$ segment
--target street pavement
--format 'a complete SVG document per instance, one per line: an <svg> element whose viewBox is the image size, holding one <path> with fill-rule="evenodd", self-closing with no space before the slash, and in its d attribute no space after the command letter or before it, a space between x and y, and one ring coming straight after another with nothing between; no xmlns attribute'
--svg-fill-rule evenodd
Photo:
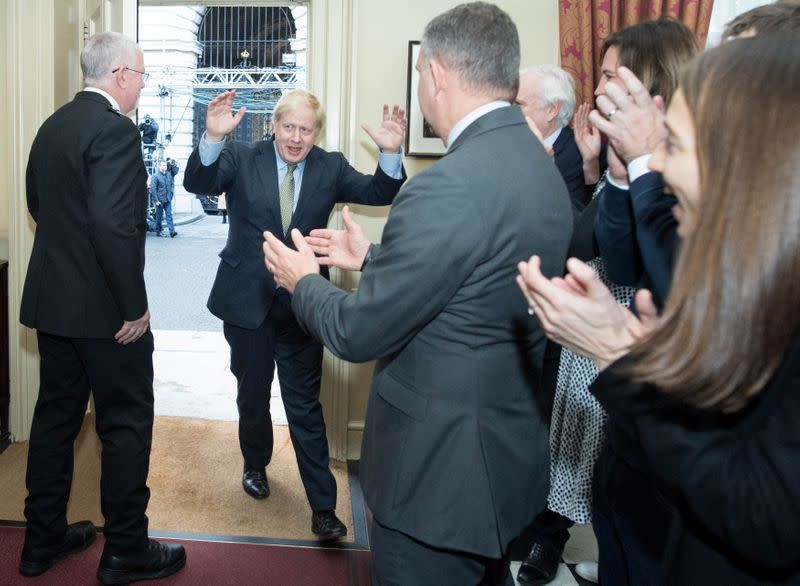
<svg viewBox="0 0 800 586"><path fill-rule="evenodd" d="M208 311L206 304L219 262L218 253L226 243L228 224L221 224L221 217L191 214L175 214L176 238L163 238L151 233L147 234L145 278L155 344L154 361L155 414L208 419L237 420L235 377L230 373L229 350L223 334L222 322ZM271 413L274 424L286 424L286 419L276 377L271 390Z"/></svg>

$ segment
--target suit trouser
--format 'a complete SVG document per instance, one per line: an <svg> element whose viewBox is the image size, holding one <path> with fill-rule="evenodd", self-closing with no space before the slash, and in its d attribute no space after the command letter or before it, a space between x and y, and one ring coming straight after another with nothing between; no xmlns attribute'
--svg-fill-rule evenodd
<svg viewBox="0 0 800 586"><path fill-rule="evenodd" d="M466 586L470 585L491 586L513 586L514 582L509 568L510 556L499 559L491 558L463 552L439 548L425 544L403 533L384 526L373 517L370 535L372 558L372 582L374 586ZM430 519L430 523L447 523L446 518Z"/></svg>
<svg viewBox="0 0 800 586"><path fill-rule="evenodd" d="M224 333L231 350L231 370L238 382L237 404L239 413L239 441L245 464L248 468L263 469L270 462L273 448L273 434L270 413L270 390L276 362L282 397L288 421L291 440L295 451L300 474L312 511L334 510L336 503L336 483L329 469L329 454L322 409L319 401L323 346L304 332L295 319L291 306L291 296L281 288L275 295L270 311L261 326L252 330L224 323Z"/></svg>
<svg viewBox="0 0 800 586"><path fill-rule="evenodd" d="M146 482L148 473L153 421L153 336L149 331L134 343L122 345L111 339L73 339L38 332L39 353L41 358L39 394L34 413L30 437L26 483L29 493L25 503L26 543L34 547L58 541L66 533L66 509L72 483L74 443L84 420L90 389L94 397L96 430L102 444L101 469L101 509L105 519L106 549L113 552L140 549L147 544L148 520L145 513L150 495Z"/></svg>

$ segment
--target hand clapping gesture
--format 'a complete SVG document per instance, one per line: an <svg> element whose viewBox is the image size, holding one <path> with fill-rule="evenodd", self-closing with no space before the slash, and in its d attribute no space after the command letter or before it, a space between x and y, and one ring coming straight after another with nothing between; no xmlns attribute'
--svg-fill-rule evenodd
<svg viewBox="0 0 800 586"><path fill-rule="evenodd" d="M595 127L608 136L610 144L622 160L626 163L641 155L652 153L667 134L664 122L664 99L660 96L652 97L638 78L627 68L619 67L617 71L618 78L624 85L614 82L606 83L605 94L597 97L597 109L589 113L589 120Z"/></svg>
<svg viewBox="0 0 800 586"><path fill-rule="evenodd" d="M264 261L267 268L273 275L276 283L291 293L293 293L298 281L306 275L319 273L319 265L311 248L305 241L300 232L296 228L291 231L292 240L297 250L292 250L267 230L263 234L265 242L263 243Z"/></svg>
<svg viewBox="0 0 800 586"><path fill-rule="evenodd" d="M390 114L388 104L384 104L383 109L382 121L379 129L373 129L370 125L365 123L361 125L362 129L369 135L380 149L386 153L397 153L401 152L401 148L405 137L407 122L405 110L395 103Z"/></svg>
<svg viewBox="0 0 800 586"><path fill-rule="evenodd" d="M519 263L517 283L548 337L576 353L592 359L601 370L625 354L634 343L654 328L657 317L657 311L649 291L642 290L637 293L636 304L639 317L617 303L613 296L590 266L574 258L567 260L568 273L564 278L556 277L549 279L541 273L539 256L533 256L529 261Z"/></svg>
<svg viewBox="0 0 800 586"><path fill-rule="evenodd" d="M342 217L346 230L316 229L312 230L305 240L312 249L318 255L317 260L320 265L326 265L349 270L360 270L370 244L369 240L358 223L354 220L350 214L348 205L343 207Z"/></svg>
<svg viewBox="0 0 800 586"><path fill-rule="evenodd" d="M584 103L579 106L574 118L574 138L583 160L584 176L585 184L591 185L597 182L600 177L599 160L601 149L601 136L599 130L592 125L589 120L589 113L591 109L589 104Z"/></svg>

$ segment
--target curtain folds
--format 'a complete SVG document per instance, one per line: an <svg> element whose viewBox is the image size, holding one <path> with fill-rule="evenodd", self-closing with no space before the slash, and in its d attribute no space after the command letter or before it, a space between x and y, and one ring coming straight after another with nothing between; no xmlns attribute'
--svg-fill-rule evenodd
<svg viewBox="0 0 800 586"><path fill-rule="evenodd" d="M611 33L627 26L666 15L673 17L687 25L695 34L701 47L705 44L714 0L559 0L559 18L561 66L576 78L577 105L586 102L593 104L593 93L600 76L599 51L604 40Z"/></svg>

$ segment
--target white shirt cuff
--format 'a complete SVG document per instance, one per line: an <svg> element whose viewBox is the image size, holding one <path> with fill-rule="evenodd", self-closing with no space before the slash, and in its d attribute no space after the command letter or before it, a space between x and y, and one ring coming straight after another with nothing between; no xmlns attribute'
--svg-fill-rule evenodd
<svg viewBox="0 0 800 586"><path fill-rule="evenodd" d="M621 190L629 191L629 185L622 185L613 180L613 179L610 173L608 173L606 177L606 182Z"/></svg>
<svg viewBox="0 0 800 586"><path fill-rule="evenodd" d="M627 165L629 180L632 184L635 180L651 171L648 166L652 154L648 153L637 157L630 161Z"/></svg>

